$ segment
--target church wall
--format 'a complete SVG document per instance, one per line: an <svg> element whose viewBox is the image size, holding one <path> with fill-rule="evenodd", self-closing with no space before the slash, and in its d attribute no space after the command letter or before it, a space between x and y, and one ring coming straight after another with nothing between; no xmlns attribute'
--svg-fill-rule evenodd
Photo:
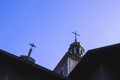
<svg viewBox="0 0 120 80"><path fill-rule="evenodd" d="M16 65L12 66L14 65L11 66L9 63L5 64L1 64L0 62L0 80L25 80L30 79L28 80L33 80L36 78L33 79L34 75L32 75L29 71L28 73L26 69L20 69L19 66L14 66Z"/></svg>
<svg viewBox="0 0 120 80"><path fill-rule="evenodd" d="M57 79L61 80L65 80L59 77L54 76L56 75L52 75L52 73L50 74L44 71L41 71L36 68L37 69L33 69L25 65L19 65L19 62L18 65L14 64L14 62L12 63L3 63L2 65L0 61L0 80L50 80L48 79L55 80L59 80Z"/></svg>
<svg viewBox="0 0 120 80"><path fill-rule="evenodd" d="M120 67L117 62L110 62L112 61L108 62L102 62L102 63L98 61L96 62L91 61L93 62L91 63L86 63L88 62L84 63L81 63L83 64L78 66L80 67L77 66L76 70L75 68L75 73L71 73L73 74L69 76L70 80L120 80L120 72L119 67Z"/></svg>
<svg viewBox="0 0 120 80"><path fill-rule="evenodd" d="M57 73L62 74L60 75L68 76L68 60L65 61L67 62L65 62L58 68Z"/></svg>
<svg viewBox="0 0 120 80"><path fill-rule="evenodd" d="M91 72L91 75L90 75L88 80L120 80L120 77L119 74L120 74L119 69L118 67L116 67L117 65L112 65L112 66L111 65L106 65L106 64L99 64L99 66L97 68L94 72ZM114 67L113 67L114 66Z"/></svg>
<svg viewBox="0 0 120 80"><path fill-rule="evenodd" d="M68 60L68 74L73 70L78 63L79 61L71 57L69 57Z"/></svg>

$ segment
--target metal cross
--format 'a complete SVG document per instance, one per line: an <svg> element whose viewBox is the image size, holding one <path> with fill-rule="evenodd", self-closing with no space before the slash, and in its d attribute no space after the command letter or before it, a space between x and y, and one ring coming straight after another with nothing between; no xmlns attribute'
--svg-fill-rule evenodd
<svg viewBox="0 0 120 80"><path fill-rule="evenodd" d="M75 32L77 31L73 32L72 32L75 36L75 42L77 42L77 36L81 36Z"/></svg>
<svg viewBox="0 0 120 80"><path fill-rule="evenodd" d="M28 44L32 47L31 48L35 47L36 48L36 47L33 42L32 44Z"/></svg>
<svg viewBox="0 0 120 80"><path fill-rule="evenodd" d="M32 52L33 47L37 48L36 47L33 42L32 44L29 44L31 47L29 50L28 56L29 58Z"/></svg>

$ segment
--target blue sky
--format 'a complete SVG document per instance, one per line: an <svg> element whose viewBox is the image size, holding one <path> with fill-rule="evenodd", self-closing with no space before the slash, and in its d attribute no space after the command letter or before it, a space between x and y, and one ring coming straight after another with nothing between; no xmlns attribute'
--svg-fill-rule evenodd
<svg viewBox="0 0 120 80"><path fill-rule="evenodd" d="M18 56L23 55L27 55L28 51L30 47L28 44L34 42L37 46L33 51L31 56L36 59L36 63L40 65L49 69L53 70L54 68L67 51L69 47L69 46L74 40L74 35L70 32L75 31L77 31L80 35L80 37L78 37L78 41L80 41L86 51L90 49L96 48L108 45L115 44L120 42L120 1L118 0L0 0L0 37L1 35L0 44L0 49L2 49Z"/></svg>

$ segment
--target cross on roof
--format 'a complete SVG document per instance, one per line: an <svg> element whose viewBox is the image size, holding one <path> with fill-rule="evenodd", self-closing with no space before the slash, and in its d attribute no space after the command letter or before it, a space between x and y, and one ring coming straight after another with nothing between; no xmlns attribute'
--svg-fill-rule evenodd
<svg viewBox="0 0 120 80"><path fill-rule="evenodd" d="M35 47L36 49L36 47L33 42L32 45L30 42L29 46L30 44L31 48Z"/></svg>
<svg viewBox="0 0 120 80"><path fill-rule="evenodd" d="M36 47L33 42L31 45L31 43L29 44L31 47L29 50L28 56L29 58L32 52L33 47L37 48Z"/></svg>
<svg viewBox="0 0 120 80"><path fill-rule="evenodd" d="M81 36L75 32L77 31L73 32L72 32L75 36L75 42L77 42L77 36Z"/></svg>

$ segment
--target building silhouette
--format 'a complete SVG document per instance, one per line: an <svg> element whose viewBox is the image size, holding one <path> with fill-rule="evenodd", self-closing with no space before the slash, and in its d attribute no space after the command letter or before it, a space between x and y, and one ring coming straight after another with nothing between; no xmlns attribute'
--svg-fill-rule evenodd
<svg viewBox="0 0 120 80"><path fill-rule="evenodd" d="M81 46L79 42L75 41L70 46L67 52L60 62L59 62L54 71L52 71L34 63L30 61L14 55L10 53L3 50L0 50L0 80L120 80L120 43L112 45L99 48L88 50L85 55L81 58L81 56L84 51L84 50ZM71 61L70 64L68 59L72 60ZM65 63L68 62L67 64ZM69 69L64 69L67 68ZM64 71L67 70L69 71ZM83 51L81 51L82 49Z"/></svg>
<svg viewBox="0 0 120 80"><path fill-rule="evenodd" d="M71 80L120 80L120 61L119 63L120 59L120 43L116 44L108 46L103 47L90 50L89 49L78 64L69 75L68 78Z"/></svg>
<svg viewBox="0 0 120 80"><path fill-rule="evenodd" d="M52 71L45 68L30 61L14 55L8 52L1 50L0 51L0 80L50 80L48 79L55 80L66 80L66 77L60 75L55 73Z"/></svg>

